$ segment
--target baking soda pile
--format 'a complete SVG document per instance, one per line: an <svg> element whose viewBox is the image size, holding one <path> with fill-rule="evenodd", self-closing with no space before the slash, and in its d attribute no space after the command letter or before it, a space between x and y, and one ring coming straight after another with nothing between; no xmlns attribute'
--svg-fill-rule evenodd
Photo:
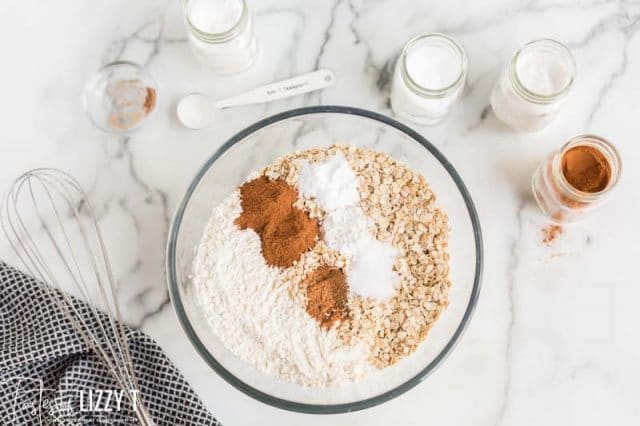
<svg viewBox="0 0 640 426"><path fill-rule="evenodd" d="M193 268L196 297L213 331L231 352L261 371L298 384L320 387L337 386L355 381L412 353L425 337L447 304L450 285L448 266L448 225L446 216L435 206L435 198L424 179L384 154L347 146L332 147L291 153L262 171L257 179L251 179L215 208L197 250Z"/></svg>

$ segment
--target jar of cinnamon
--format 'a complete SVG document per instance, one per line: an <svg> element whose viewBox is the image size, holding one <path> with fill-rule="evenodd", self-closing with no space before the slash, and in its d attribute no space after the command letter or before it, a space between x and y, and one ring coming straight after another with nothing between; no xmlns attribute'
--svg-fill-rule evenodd
<svg viewBox="0 0 640 426"><path fill-rule="evenodd" d="M532 187L535 198L542 211L557 223L575 222L600 205L606 200L618 182L621 172L621 162L619 154L613 145L603 138L595 135L585 134L571 137L560 150L552 153L543 161L534 174L532 181Z"/></svg>

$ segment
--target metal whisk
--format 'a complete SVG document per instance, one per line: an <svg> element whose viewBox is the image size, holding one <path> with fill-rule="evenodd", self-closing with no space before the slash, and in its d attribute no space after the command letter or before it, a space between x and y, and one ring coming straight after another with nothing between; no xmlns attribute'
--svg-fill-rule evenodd
<svg viewBox="0 0 640 426"><path fill-rule="evenodd" d="M85 343L92 349L127 396L141 425L152 426L153 422L139 395L139 389L133 370L125 327L122 322L116 294L116 287L106 248L95 216L85 193L77 181L67 173L56 169L43 168L28 171L16 180L5 197L2 212L2 228L12 247L29 273L49 285L47 293ZM76 293L89 304L90 310L82 309L64 289L70 285Z"/></svg>

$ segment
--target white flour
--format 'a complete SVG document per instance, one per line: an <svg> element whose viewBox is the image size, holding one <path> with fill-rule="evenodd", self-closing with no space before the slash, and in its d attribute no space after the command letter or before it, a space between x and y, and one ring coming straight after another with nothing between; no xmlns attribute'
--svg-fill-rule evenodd
<svg viewBox="0 0 640 426"><path fill-rule="evenodd" d="M195 295L212 329L227 349L249 364L266 373L277 376L285 380L309 386L328 386L351 382L371 372L373 368L368 361L368 351L363 343L352 346L344 345L334 330L322 330L306 311L292 300L279 270L268 266L263 259L259 237L252 229L239 230L233 222L241 213L239 191L235 191L214 209L199 246L194 261L194 279Z"/></svg>

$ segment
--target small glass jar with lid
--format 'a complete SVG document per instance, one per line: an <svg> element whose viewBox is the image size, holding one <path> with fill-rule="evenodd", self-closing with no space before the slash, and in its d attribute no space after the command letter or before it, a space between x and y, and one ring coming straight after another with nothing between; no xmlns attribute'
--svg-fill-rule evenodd
<svg viewBox="0 0 640 426"><path fill-rule="evenodd" d="M515 130L524 131L533 131L541 129L553 119L568 95L575 79L576 67L574 58L570 50L559 42L551 39L541 39L527 43L517 51L502 72L498 81L492 90L491 103L495 115L504 123Z"/></svg>
<svg viewBox="0 0 640 426"><path fill-rule="evenodd" d="M213 71L219 74L228 74L242 71L252 66L257 54L257 43L254 31L253 19L249 11L245 0L185 0L184 7L184 13L189 41L195 54L203 64Z"/></svg>
<svg viewBox="0 0 640 426"><path fill-rule="evenodd" d="M409 41L405 46L396 64L393 79L390 99L392 108L397 115L420 124L431 125L437 124L444 120L455 103L460 97L465 86L468 66L465 52L459 44L452 38L443 34L433 33L418 36Z"/></svg>
<svg viewBox="0 0 640 426"><path fill-rule="evenodd" d="M538 204L545 214L556 223L565 223L574 222L582 218L599 206L607 199L619 181L622 167L620 157L615 147L602 137L589 134L573 136L557 151L550 154L540 165L533 175L532 184L533 193Z"/></svg>

